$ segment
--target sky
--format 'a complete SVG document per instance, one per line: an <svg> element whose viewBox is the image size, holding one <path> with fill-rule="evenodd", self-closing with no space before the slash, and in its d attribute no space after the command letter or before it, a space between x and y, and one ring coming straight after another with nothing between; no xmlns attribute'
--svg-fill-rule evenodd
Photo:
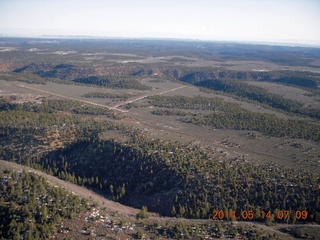
<svg viewBox="0 0 320 240"><path fill-rule="evenodd" d="M320 0L0 0L0 36L28 36L61 35L96 36L134 38L168 38L229 41L253 41L308 44L320 45Z"/></svg>

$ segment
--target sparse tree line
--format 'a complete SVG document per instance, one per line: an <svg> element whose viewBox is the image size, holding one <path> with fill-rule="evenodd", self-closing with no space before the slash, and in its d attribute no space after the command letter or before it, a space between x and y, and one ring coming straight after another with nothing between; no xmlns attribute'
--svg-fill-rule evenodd
<svg viewBox="0 0 320 240"><path fill-rule="evenodd" d="M305 121L297 120L286 120L280 119L270 114L260 114L254 113L247 111L249 112L227 113L216 113L199 116L192 117L181 119L181 121L198 125L206 125L211 126L215 128L222 129L247 130L254 131L258 131L270 136L277 137L281 137L302 138L308 140L312 140L318 142L320 141L320 126L316 124L310 123L306 123Z"/></svg>
<svg viewBox="0 0 320 240"><path fill-rule="evenodd" d="M224 102L218 98L214 98L196 97L192 98L183 96L175 96L171 97L167 96L153 96L148 98L151 105L163 108L169 108L169 110L165 109L154 110L153 114L173 115L180 116L187 113L188 117L180 119L181 121L198 125L208 125L216 128L223 129L248 130L258 131L270 136L279 137L285 137L302 138L315 141L320 141L320 127L318 124L300 120L286 120L278 118L272 114L251 112L242 108L237 104ZM195 113L190 111L181 113L170 109L199 110L211 110L214 112L207 114Z"/></svg>
<svg viewBox="0 0 320 240"><path fill-rule="evenodd" d="M183 111L175 110L171 110L165 109L167 110L158 109L157 110L153 110L152 113L152 114L159 115L175 116L187 116L187 113Z"/></svg>
<svg viewBox="0 0 320 240"><path fill-rule="evenodd" d="M114 99L126 100L131 97L136 96L131 94L126 93L120 94L109 93L99 92L91 92L83 95L82 97L89 98L109 98Z"/></svg>
<svg viewBox="0 0 320 240"><path fill-rule="evenodd" d="M74 82L79 83L86 84L95 85L103 87L119 89L128 89L147 90L151 88L147 86L142 84L137 80L135 79L131 79L126 77L119 79L111 77L103 77L92 76L84 78L80 78L73 80Z"/></svg>
<svg viewBox="0 0 320 240"><path fill-rule="evenodd" d="M231 94L239 97L257 102L271 107L277 109L282 110L289 113L293 113L307 116L313 118L320 119L320 111L317 109L305 108L302 103L295 100L287 99L279 95L271 93L264 89L260 87L250 85L246 83L240 81L224 80L220 80L216 79L214 80L209 80L201 81L196 83L197 86L204 87L218 91Z"/></svg>
<svg viewBox="0 0 320 240"><path fill-rule="evenodd" d="M53 113L57 113L60 111L65 111L76 114L93 115L105 115L109 117L115 119L119 118L110 110L106 108L97 107L89 106L84 106L77 102L72 100L45 100L40 104L35 104L28 102L21 104L13 104L5 102L0 100L0 111L24 111L30 113L37 113L42 114Z"/></svg>

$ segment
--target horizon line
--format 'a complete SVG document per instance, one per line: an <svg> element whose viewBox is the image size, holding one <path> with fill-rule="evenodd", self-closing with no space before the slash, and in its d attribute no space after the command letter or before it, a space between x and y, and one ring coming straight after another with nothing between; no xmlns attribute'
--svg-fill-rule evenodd
<svg viewBox="0 0 320 240"><path fill-rule="evenodd" d="M175 41L198 42L217 42L246 44L257 45L283 46L292 47L313 47L320 48L320 41L311 40L307 43L295 42L298 40L246 40L214 39L187 38L165 37L139 37L117 36L87 35L75 34L71 35L65 34L51 34L33 35L21 34L23 35L15 34L8 34L0 33L0 38L18 38L41 39L75 39L73 40L80 39L97 40L101 39L108 40L106 39L113 40L150 40Z"/></svg>

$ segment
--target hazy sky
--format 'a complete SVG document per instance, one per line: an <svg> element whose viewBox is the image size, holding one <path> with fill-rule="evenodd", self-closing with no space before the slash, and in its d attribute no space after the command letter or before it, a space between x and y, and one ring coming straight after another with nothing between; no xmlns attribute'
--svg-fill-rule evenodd
<svg viewBox="0 0 320 240"><path fill-rule="evenodd" d="M320 0L113 0L0 0L0 34L21 35L42 35L49 34L106 36L111 37L135 37L172 38L218 40L265 41L280 42L311 43L320 45Z"/></svg>

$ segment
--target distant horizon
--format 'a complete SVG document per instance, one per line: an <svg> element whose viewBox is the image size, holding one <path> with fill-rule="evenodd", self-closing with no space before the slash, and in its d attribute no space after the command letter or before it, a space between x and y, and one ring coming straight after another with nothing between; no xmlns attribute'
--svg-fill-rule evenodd
<svg viewBox="0 0 320 240"><path fill-rule="evenodd" d="M1 0L0 5L0 34L11 36L27 37L56 36L94 36L110 38L120 38L139 39L143 38L160 39L190 39L202 41L260 42L281 44L320 45L320 0L230 0L226 1L220 0L163 0L159 1L137 0L119 0L115 1L109 0L54 0L27 0Z"/></svg>
<svg viewBox="0 0 320 240"><path fill-rule="evenodd" d="M262 45L296 47L316 47L316 48L320 47L320 41L309 41L301 42L298 40L286 40L288 41L282 40L277 41L257 40L239 40L207 39L201 39L185 38L163 37L133 37L111 36L106 36L84 35L80 34L76 35L58 34L26 35L18 34L4 34L0 32L0 38L12 38L47 39L71 39L69 40L84 39L93 40L95 39L100 40L98 39L104 40L102 39L109 40L148 40L171 41L177 41L200 42L215 42L236 43L243 44Z"/></svg>

